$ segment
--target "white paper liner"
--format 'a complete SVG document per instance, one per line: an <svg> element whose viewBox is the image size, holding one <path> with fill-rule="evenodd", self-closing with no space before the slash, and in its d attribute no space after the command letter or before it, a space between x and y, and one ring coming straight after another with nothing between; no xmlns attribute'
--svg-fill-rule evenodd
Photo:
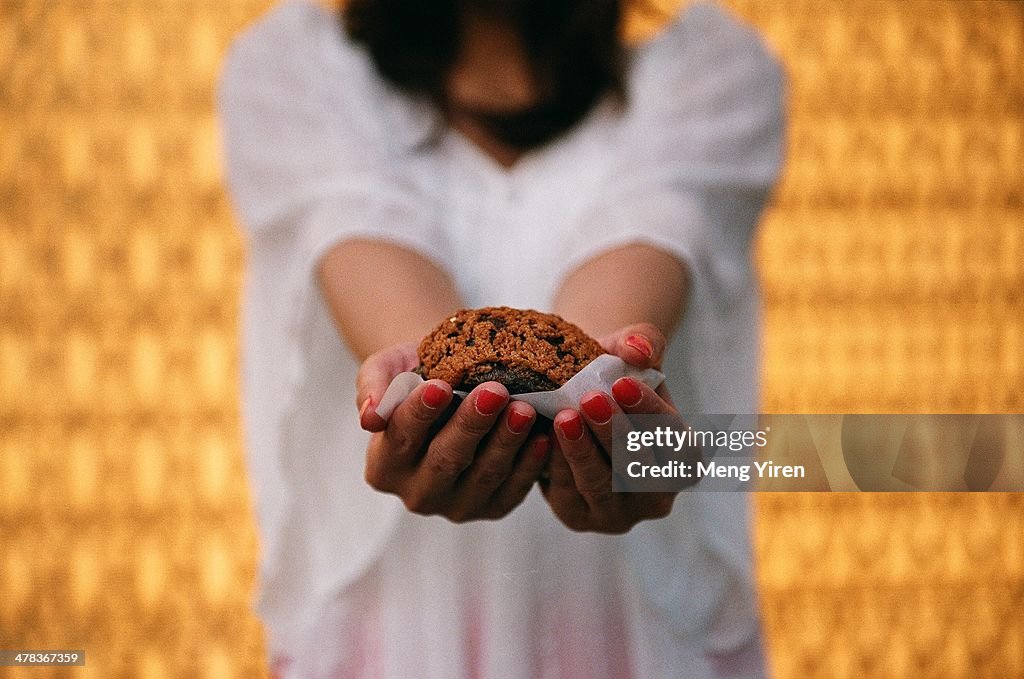
<svg viewBox="0 0 1024 679"><path fill-rule="evenodd" d="M528 402L539 414L553 419L558 412L568 408L577 409L583 395L591 391L609 392L613 383L620 378L626 376L636 378L655 390L665 379L664 374L654 369L639 369L628 364L619 357L605 353L594 360L557 390L512 395L510 399ZM424 382L422 377L412 372L398 374L391 382L376 409L377 414L384 420L388 420L396 407L406 399L416 387ZM460 396L465 397L468 392L456 391Z"/></svg>

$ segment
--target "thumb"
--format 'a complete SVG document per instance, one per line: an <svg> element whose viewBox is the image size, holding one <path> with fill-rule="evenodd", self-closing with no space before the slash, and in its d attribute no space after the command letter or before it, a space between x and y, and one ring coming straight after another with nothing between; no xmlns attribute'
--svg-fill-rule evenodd
<svg viewBox="0 0 1024 679"><path fill-rule="evenodd" d="M650 323L638 323L623 328L601 339L600 343L605 350L621 358L629 364L639 368L660 368L662 361L667 341L663 333L654 325Z"/></svg>
<svg viewBox="0 0 1024 679"><path fill-rule="evenodd" d="M377 414L375 409L395 376L414 367L417 359L414 348L409 345L397 345L377 352L366 358L360 366L357 376L356 384L357 390L356 405L359 410L360 425L365 429L372 432L382 431L386 426L386 421Z"/></svg>

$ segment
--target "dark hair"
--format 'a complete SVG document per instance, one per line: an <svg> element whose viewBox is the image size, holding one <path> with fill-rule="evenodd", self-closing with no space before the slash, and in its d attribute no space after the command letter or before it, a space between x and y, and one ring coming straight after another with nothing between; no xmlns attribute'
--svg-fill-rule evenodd
<svg viewBox="0 0 1024 679"><path fill-rule="evenodd" d="M459 55L462 44L462 18L471 13L505 22L520 35L541 91L541 102L528 110L510 114L477 116L490 132L509 145L524 149L541 146L577 124L607 92L623 99L623 48L620 36L621 9L619 0L348 0L342 15L343 25L352 39L366 47L381 75L405 93L430 99L443 114L449 111L445 85L447 76Z"/></svg>

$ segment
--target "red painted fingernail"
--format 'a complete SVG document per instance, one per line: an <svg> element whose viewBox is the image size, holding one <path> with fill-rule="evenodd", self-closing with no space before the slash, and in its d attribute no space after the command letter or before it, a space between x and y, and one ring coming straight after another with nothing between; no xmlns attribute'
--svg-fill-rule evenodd
<svg viewBox="0 0 1024 679"><path fill-rule="evenodd" d="M521 412L515 409L510 409L507 422L508 428L515 434L520 434L528 429L533 419L532 414Z"/></svg>
<svg viewBox="0 0 1024 679"><path fill-rule="evenodd" d="M475 399L475 404L476 408L481 415L488 416L492 415L499 411L504 405L507 398L503 395L486 389L477 392Z"/></svg>
<svg viewBox="0 0 1024 679"><path fill-rule="evenodd" d="M623 377L616 381L612 387L612 393L618 403L624 407L631 407L639 404L643 397L643 394L639 384L636 380L628 377Z"/></svg>
<svg viewBox="0 0 1024 679"><path fill-rule="evenodd" d="M533 453L536 460L542 461L547 458L551 450L551 440L546 437L538 438L533 445Z"/></svg>
<svg viewBox="0 0 1024 679"><path fill-rule="evenodd" d="M653 355L653 347L650 341L645 337L641 335L631 335L626 338L625 343L639 352L644 355L647 359L651 359Z"/></svg>
<svg viewBox="0 0 1024 679"><path fill-rule="evenodd" d="M568 441L577 441L583 438L583 430L582 421L579 416L574 414L573 416L559 422L558 425L563 435Z"/></svg>
<svg viewBox="0 0 1024 679"><path fill-rule="evenodd" d="M597 393L587 398L581 402L581 407L587 416L597 424L605 424L612 418L613 414L612 406L608 398L603 393Z"/></svg>
<svg viewBox="0 0 1024 679"><path fill-rule="evenodd" d="M449 396L449 392L442 387L434 383L429 383L422 392L421 399L424 405L431 409L436 409L445 404Z"/></svg>
<svg viewBox="0 0 1024 679"><path fill-rule="evenodd" d="M366 411L370 405L372 400L371 397L367 397L360 408L359 413L360 422L361 421Z"/></svg>

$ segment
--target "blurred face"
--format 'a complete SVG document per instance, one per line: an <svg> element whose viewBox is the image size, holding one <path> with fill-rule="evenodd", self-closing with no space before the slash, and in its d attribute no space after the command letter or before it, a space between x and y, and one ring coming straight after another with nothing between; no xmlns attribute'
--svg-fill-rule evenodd
<svg viewBox="0 0 1024 679"><path fill-rule="evenodd" d="M530 110L540 102L539 89L536 83L519 36L500 22L478 17L468 17L466 21L462 53L450 72L446 85L452 116L457 120L493 116L516 115Z"/></svg>
<svg viewBox="0 0 1024 679"><path fill-rule="evenodd" d="M622 47L619 37L620 0L453 0L439 4L402 0L345 0L344 23L349 36L367 48L381 75L409 95L433 105L450 128L504 161L516 152L527 153L547 145L574 128L607 95L623 103Z"/></svg>

